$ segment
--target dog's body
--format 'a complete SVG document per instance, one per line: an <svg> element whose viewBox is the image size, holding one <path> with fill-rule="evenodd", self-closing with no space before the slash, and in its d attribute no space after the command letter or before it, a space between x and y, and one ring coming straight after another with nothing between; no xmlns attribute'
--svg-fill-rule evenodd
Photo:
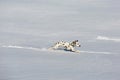
<svg viewBox="0 0 120 80"><path fill-rule="evenodd" d="M55 43L56 44L49 48L50 49L57 49L62 47L63 49L64 47L64 50L75 52L81 52L79 50L75 50L74 47L80 47L81 46L78 41L79 40L74 40L76 41L69 42L71 43L62 41Z"/></svg>

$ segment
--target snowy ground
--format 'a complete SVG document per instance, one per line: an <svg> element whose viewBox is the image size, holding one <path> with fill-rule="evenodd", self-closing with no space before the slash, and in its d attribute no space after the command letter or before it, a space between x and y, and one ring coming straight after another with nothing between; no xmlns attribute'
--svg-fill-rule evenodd
<svg viewBox="0 0 120 80"><path fill-rule="evenodd" d="M87 53L81 52L81 54L70 53L64 52L50 52L45 50L37 51L30 50L24 49L4 48L0 48L1 53L0 54L1 55L0 58L1 59L0 64L0 71L1 75L0 76L1 80L57 80L77 80L81 79L86 80L118 80L120 79L119 76L120 72L119 67L120 67L119 63L120 55L118 54L109 54L99 53L101 54L95 53Z"/></svg>
<svg viewBox="0 0 120 80"><path fill-rule="evenodd" d="M83 0L58 0L60 1L54 0L2 0L0 3L0 80L120 80L120 41L120 9L120 1L116 0ZM60 50L56 51L50 51L47 49L56 42L61 40L69 42L78 39L81 44L81 48L75 48L81 51L80 54L67 51Z"/></svg>
<svg viewBox="0 0 120 80"><path fill-rule="evenodd" d="M23 41L20 37L15 39L17 41L14 41L14 38L7 40L3 41L3 42L0 46L0 79L3 80L75 80L81 80L79 79L86 80L118 80L120 79L119 74L120 76L120 65L119 63L120 59L119 46L118 48L119 44L119 42L109 41L103 40L104 36L103 38L99 37L99 36L94 39L96 40L90 40L84 39L87 41L84 41L83 37L81 40L82 48L76 48L82 52L80 54L66 51L59 50L57 51L50 51L46 49L51 46L57 40L46 37L48 39L45 39L45 37L41 39L34 38L23 38ZM114 47L111 48L113 48L112 51L110 46L112 46L114 45L118 45L118 46ZM46 41L49 39L50 41ZM25 35L22 36L25 37ZM53 39L53 42L50 42L52 41Z"/></svg>

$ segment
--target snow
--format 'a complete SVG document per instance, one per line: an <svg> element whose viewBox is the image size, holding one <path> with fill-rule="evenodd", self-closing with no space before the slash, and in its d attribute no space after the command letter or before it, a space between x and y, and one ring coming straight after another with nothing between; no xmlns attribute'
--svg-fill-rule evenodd
<svg viewBox="0 0 120 80"><path fill-rule="evenodd" d="M117 42L120 42L120 39L110 38L102 36L99 36L95 39L101 40L105 40Z"/></svg>
<svg viewBox="0 0 120 80"><path fill-rule="evenodd" d="M118 0L60 0L5 0L1 0L0 3L0 80L120 80L120 43L119 45L120 39L120 26L119 28L120 22L120 1ZM58 41L67 41L69 42L75 40L79 40L81 47L75 49L80 50L80 53L76 53L62 50L49 51L48 48Z"/></svg>
<svg viewBox="0 0 120 80"><path fill-rule="evenodd" d="M0 76L1 80L34 80L32 79L39 80L71 80L75 79L77 80L81 79L86 80L88 79L93 80L99 79L98 80L104 79L102 80L117 80L119 79L118 75L119 71L118 69L120 66L119 64L118 66L119 60L118 62L120 55L116 54L95 54L83 53L81 52L80 54L68 53L60 52L62 53L49 52L48 50L47 52L41 51L36 51L25 49L19 49L7 48L9 49L4 48L0 48L1 52L0 54L2 55L0 56L1 62L0 60L1 65L0 68L1 74Z"/></svg>

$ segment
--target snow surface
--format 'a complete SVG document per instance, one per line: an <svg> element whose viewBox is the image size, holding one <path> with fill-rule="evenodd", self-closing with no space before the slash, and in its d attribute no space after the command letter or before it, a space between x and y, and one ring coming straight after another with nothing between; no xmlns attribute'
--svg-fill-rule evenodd
<svg viewBox="0 0 120 80"><path fill-rule="evenodd" d="M119 61L120 55L116 54L100 54L96 53L92 54L86 53L81 52L80 54L63 52L59 52L41 51L37 51L25 49L4 48L0 48L1 53L0 60L1 67L0 65L0 71L1 75L0 76L1 80L57 80L77 80L81 79L86 80L103 80L119 80L119 66L120 68Z"/></svg>
<svg viewBox="0 0 120 80"><path fill-rule="evenodd" d="M120 1L118 0L61 0L0 0L0 80L120 80L120 26ZM81 43L81 47L75 49L80 50L80 53L76 53L62 50L51 51L47 49L56 42L61 41L67 41L69 42L77 39Z"/></svg>

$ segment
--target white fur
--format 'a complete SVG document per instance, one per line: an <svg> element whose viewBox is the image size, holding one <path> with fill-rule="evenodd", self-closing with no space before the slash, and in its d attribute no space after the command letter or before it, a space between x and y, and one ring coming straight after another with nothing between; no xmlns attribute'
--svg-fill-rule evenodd
<svg viewBox="0 0 120 80"><path fill-rule="evenodd" d="M53 49L64 48L64 50L66 50L74 52L81 52L79 50L75 50L74 47L80 47L81 46L79 42L77 41L79 40L74 40L76 41L69 42L71 43L62 41L55 43L56 44L49 48L50 50Z"/></svg>

